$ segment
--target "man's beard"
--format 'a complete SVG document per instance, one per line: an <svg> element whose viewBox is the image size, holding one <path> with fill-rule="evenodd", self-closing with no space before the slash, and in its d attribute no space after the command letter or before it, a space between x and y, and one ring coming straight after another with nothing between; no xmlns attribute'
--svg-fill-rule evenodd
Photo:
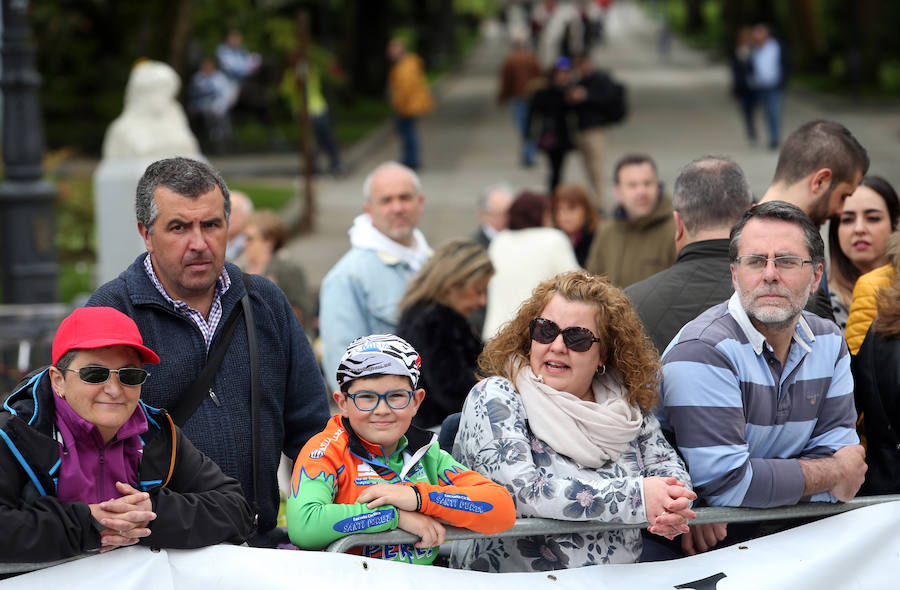
<svg viewBox="0 0 900 590"><path fill-rule="evenodd" d="M817 227L821 227L829 218L829 205L832 191L835 185L833 182L827 190L818 200L813 203L808 215L813 222Z"/></svg>
<svg viewBox="0 0 900 590"><path fill-rule="evenodd" d="M801 301L797 301L791 291L785 287L780 286L776 289L768 288L762 286L749 293L741 289L739 296L742 306L749 317L759 323L769 328L776 329L788 327L794 323L804 308L808 300L808 296ZM787 306L763 306L757 308L756 297L768 293L772 293L786 297Z"/></svg>

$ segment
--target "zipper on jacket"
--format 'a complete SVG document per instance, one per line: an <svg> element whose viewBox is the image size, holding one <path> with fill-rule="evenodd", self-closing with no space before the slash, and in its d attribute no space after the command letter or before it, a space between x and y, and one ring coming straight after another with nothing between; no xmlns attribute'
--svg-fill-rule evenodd
<svg viewBox="0 0 900 590"><path fill-rule="evenodd" d="M105 500L99 496L102 492L102 485L104 481L104 467L105 463L104 456L105 447L101 447L99 450L99 464L100 468L99 470L98 485L97 489L98 493L98 503Z"/></svg>
<svg viewBox="0 0 900 590"><path fill-rule="evenodd" d="M221 404L218 398L214 392L212 388L210 388L209 391L209 396L215 404L217 407L221 407Z"/></svg>

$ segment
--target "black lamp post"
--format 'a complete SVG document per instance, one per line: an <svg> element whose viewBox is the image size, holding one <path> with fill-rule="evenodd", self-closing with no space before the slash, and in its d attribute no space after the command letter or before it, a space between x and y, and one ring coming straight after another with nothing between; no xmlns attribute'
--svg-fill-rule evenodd
<svg viewBox="0 0 900 590"><path fill-rule="evenodd" d="M44 180L42 168L43 134L38 95L40 77L34 67L34 51L31 43L28 19L28 0L2 0L2 35L0 87L3 93L2 140L5 181L0 182L0 276L4 303L44 303L58 301L57 284L58 268L55 244L55 187Z"/></svg>

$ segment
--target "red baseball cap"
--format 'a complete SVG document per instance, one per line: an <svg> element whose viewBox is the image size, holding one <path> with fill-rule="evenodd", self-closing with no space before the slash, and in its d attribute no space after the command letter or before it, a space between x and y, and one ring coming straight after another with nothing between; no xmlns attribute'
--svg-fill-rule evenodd
<svg viewBox="0 0 900 590"><path fill-rule="evenodd" d="M76 309L62 321L57 331L52 344L52 364L56 364L61 357L71 350L100 348L117 345L130 346L138 351L143 363L155 364L161 362L157 354L143 345L143 339L135 322L125 314L111 307L81 307Z"/></svg>

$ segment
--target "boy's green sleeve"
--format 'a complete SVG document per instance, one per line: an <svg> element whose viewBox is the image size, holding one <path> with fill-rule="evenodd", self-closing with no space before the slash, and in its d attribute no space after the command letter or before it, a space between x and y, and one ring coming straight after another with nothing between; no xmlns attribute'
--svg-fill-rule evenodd
<svg viewBox="0 0 900 590"><path fill-rule="evenodd" d="M516 520L515 506L509 492L502 486L478 473L468 469L458 462L450 455L435 445L428 452L428 458L433 460L435 485L424 482L418 482L414 485L419 489L422 501L420 512L439 519L455 526L466 528L485 534L494 534L512 527Z"/></svg>
<svg viewBox="0 0 900 590"><path fill-rule="evenodd" d="M334 499L337 493L338 479L335 470L326 465L328 459L308 460L303 461L298 458L292 479L292 483L286 506L288 533L293 544L304 549L322 549L334 541L350 534L369 532L380 532L392 530L397 527L399 513L397 509L388 505L369 510L364 504L334 504Z"/></svg>

